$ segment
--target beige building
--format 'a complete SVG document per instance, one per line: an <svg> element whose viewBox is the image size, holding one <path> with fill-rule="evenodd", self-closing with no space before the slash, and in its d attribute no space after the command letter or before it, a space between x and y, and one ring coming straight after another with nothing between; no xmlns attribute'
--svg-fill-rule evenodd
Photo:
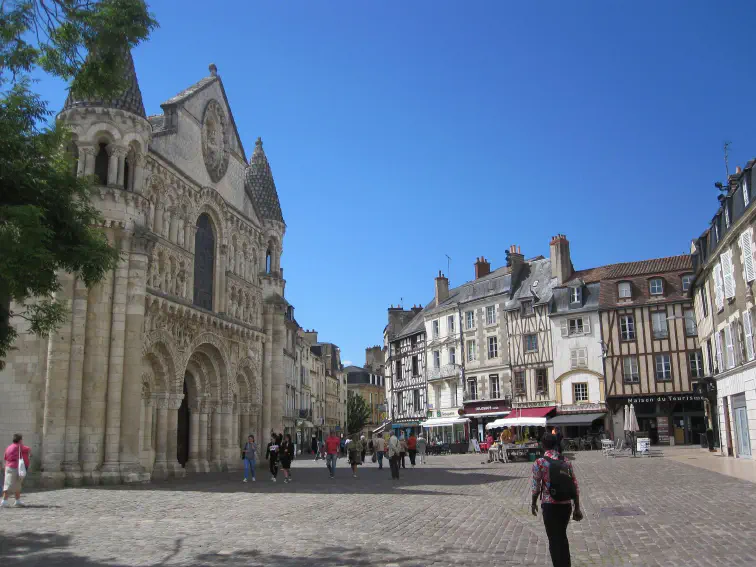
<svg viewBox="0 0 756 567"><path fill-rule="evenodd" d="M349 366L344 369L347 385L348 395L361 395L370 410L370 416L361 433L368 437L372 436L372 432L382 424L386 416L386 396L384 370L382 359L383 353L381 347L366 348L366 366L363 368L355 366Z"/></svg>
<svg viewBox="0 0 756 567"><path fill-rule="evenodd" d="M98 189L93 203L102 211L104 235L121 251L121 263L91 290L70 274L61 274L59 298L69 303L71 318L47 339L37 339L21 321L13 321L21 334L0 378L0 433L5 439L18 430L33 449L32 471L42 471L38 480L47 485L117 483L239 467L239 447L249 432L265 438L271 430L282 431L289 416L286 373L287 341L285 283L280 263L285 226L271 170L259 137L248 162L221 79L213 64L207 76L161 105L162 115L146 116L134 66L128 55L128 89L113 101L82 100L71 93L58 119L73 130L78 174L96 177Z"/></svg>

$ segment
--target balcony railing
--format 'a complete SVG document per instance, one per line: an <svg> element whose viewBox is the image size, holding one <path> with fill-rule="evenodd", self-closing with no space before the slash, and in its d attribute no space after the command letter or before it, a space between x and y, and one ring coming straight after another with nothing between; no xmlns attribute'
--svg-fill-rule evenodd
<svg viewBox="0 0 756 567"><path fill-rule="evenodd" d="M471 392L465 391L463 394L463 401L475 401L498 400L507 400L511 399L511 395L507 394L503 394L500 392L493 392L490 394L486 394L479 392Z"/></svg>
<svg viewBox="0 0 756 567"><path fill-rule="evenodd" d="M461 366L456 364L447 364L437 368L428 369L428 381L454 378L459 378L461 375Z"/></svg>

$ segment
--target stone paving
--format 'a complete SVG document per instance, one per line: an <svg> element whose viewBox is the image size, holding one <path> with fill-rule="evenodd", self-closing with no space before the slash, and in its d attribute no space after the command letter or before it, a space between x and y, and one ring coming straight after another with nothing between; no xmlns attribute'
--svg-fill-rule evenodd
<svg viewBox="0 0 756 567"><path fill-rule="evenodd" d="M241 484L239 474L216 474L135 487L70 489L28 493L26 509L0 509L0 561L3 565L93 567L109 565L237 565L295 567L385 567L550 565L542 521L529 513L529 463L483 464L481 455L433 457L428 466L402 471L402 480L394 487L387 468L379 472L373 463L360 469L360 478L354 480L341 459L335 480L329 480L323 461L295 461L293 484L273 483L260 469L257 483ZM578 454L575 460L586 517L582 523L571 523L569 530L574 566L673 566L756 565L756 491L753 484L662 457L605 459L598 451ZM636 506L641 515L615 516L611 510Z"/></svg>

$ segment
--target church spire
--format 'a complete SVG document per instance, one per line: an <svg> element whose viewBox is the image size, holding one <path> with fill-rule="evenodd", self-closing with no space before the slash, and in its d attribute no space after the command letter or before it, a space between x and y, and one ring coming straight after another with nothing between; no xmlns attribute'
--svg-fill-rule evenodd
<svg viewBox="0 0 756 567"><path fill-rule="evenodd" d="M283 223L283 219L279 200L271 169L263 148L262 140L258 137L246 174L245 187L259 215L264 219L277 221Z"/></svg>
<svg viewBox="0 0 756 567"><path fill-rule="evenodd" d="M79 97L70 90L64 105L63 111L78 107L99 107L119 109L130 112L146 119L146 115L141 92L139 86L134 63L130 50L126 50L124 69L126 87L122 93L111 100L105 101L94 98L83 97Z"/></svg>

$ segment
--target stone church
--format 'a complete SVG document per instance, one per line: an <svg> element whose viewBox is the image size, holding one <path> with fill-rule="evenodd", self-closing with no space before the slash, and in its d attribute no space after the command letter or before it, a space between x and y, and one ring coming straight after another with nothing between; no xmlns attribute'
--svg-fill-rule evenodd
<svg viewBox="0 0 756 567"><path fill-rule="evenodd" d="M58 118L72 130L77 173L96 178L95 204L103 213L103 231L121 253L119 266L91 289L70 274L60 274L60 297L70 305L70 319L45 340L28 333L22 321L14 321L20 335L0 377L0 435L10 441L12 432L21 432L34 453L29 479L48 486L133 482L235 468L241 464L239 448L250 432L265 446L270 430L281 431L284 402L285 283L280 263L285 226L271 169L259 138L248 162L221 79L214 64L208 76L161 104L162 114L147 117L131 54L127 58L128 89L113 101L84 99L71 92Z"/></svg>

